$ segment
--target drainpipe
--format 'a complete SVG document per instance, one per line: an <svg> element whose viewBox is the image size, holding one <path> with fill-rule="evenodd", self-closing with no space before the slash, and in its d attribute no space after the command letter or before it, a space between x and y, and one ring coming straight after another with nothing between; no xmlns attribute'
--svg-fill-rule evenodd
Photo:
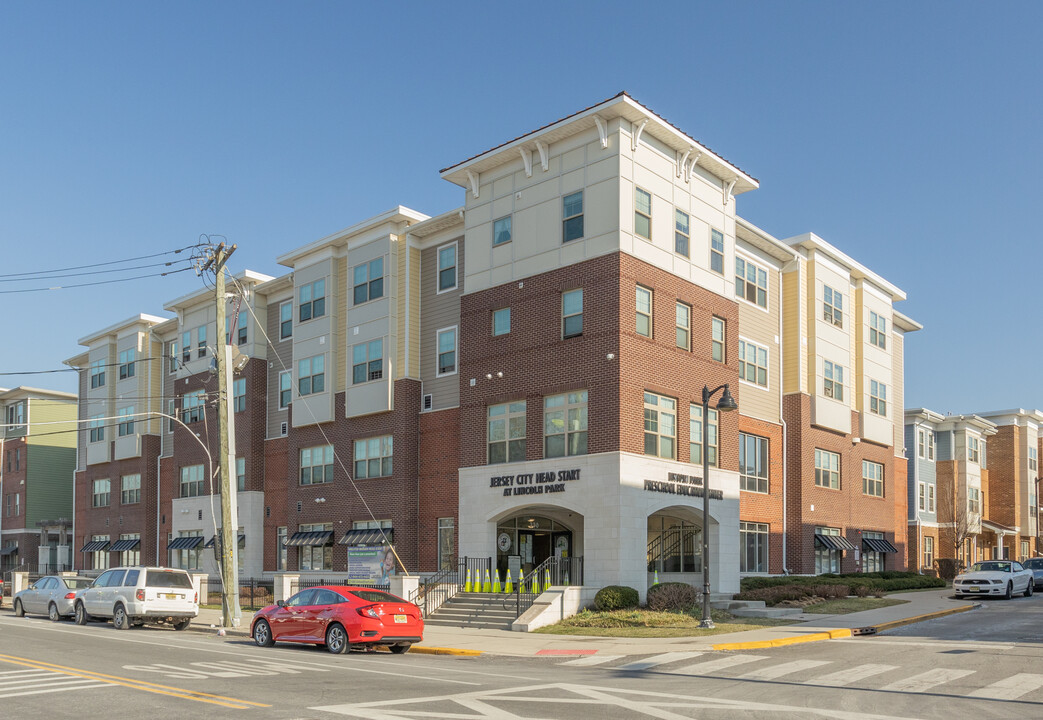
<svg viewBox="0 0 1043 720"><path fill-rule="evenodd" d="M918 452L914 447L913 480L915 517L918 541L917 548L916 564L918 573L923 574L921 559L922 557L922 544L923 538L921 520L918 501L918 478L919 474L918 457ZM918 448L918 433L920 428L920 424L914 424L914 433L913 442Z"/></svg>
<svg viewBox="0 0 1043 720"><path fill-rule="evenodd" d="M3 510L2 505L4 498L2 493L4 464L4 443L7 429L6 426L3 430L3 434L0 434L0 547L2 547L2 540ZM0 584L2 584L3 577L0 573Z"/></svg>
<svg viewBox="0 0 1043 720"><path fill-rule="evenodd" d="M782 500L783 504L782 521L782 564L783 574L788 574L787 549L787 491L788 479L787 468L788 428L784 416L784 394L783 390L784 374L783 325L783 287L782 268L780 267L778 274L778 300L779 320L778 324L779 338L778 348L779 352L778 366L780 375L779 380L780 416L783 431L782 454ZM798 324L798 339L799 337L799 322Z"/></svg>

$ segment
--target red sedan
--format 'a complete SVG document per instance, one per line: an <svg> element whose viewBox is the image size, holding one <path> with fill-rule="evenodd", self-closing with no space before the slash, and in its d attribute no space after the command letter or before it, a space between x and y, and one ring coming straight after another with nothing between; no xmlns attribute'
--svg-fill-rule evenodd
<svg viewBox="0 0 1043 720"><path fill-rule="evenodd" d="M288 599L264 608L256 613L251 626L252 636L258 646L270 647L277 641L324 644L332 654L346 653L352 646L367 647L386 644L393 653L403 653L422 639L424 625L421 610L414 604L384 591L353 586L321 586L302 590Z"/></svg>

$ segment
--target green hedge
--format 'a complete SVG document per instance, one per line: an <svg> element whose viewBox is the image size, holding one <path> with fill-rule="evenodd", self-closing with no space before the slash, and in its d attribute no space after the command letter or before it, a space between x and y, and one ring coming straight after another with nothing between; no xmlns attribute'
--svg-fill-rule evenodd
<svg viewBox="0 0 1043 720"><path fill-rule="evenodd" d="M740 582L740 590L744 593L748 591L781 586L794 586L845 585L851 588L861 587L888 592L901 590L933 588L946 586L944 579L910 572L885 571L876 573L825 574L816 576L794 576L752 577L742 578Z"/></svg>
<svg viewBox="0 0 1043 720"><path fill-rule="evenodd" d="M600 611L607 611L625 609L639 606L639 595L636 589L625 586L614 585L601 588L596 594L594 602L595 608Z"/></svg>

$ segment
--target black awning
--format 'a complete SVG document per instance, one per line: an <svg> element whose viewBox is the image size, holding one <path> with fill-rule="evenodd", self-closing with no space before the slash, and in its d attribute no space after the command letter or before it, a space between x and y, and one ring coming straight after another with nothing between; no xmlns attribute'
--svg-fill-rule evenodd
<svg viewBox="0 0 1043 720"><path fill-rule="evenodd" d="M7 556L18 552L18 545L9 545L0 550L0 556Z"/></svg>
<svg viewBox="0 0 1043 720"><path fill-rule="evenodd" d="M214 535L207 542L204 546L204 548L212 548L221 543L220 535ZM242 546L245 542L246 537L245 534L239 534L238 539L238 544Z"/></svg>
<svg viewBox="0 0 1043 720"><path fill-rule="evenodd" d="M167 550L184 550L193 549L202 543L203 539L202 536L184 536L175 538L168 542Z"/></svg>
<svg viewBox="0 0 1043 720"><path fill-rule="evenodd" d="M870 538L863 538L862 543L869 551L884 553L897 553L898 551L896 547L888 541L884 539Z"/></svg>
<svg viewBox="0 0 1043 720"><path fill-rule="evenodd" d="M815 542L830 550L837 550L842 551L855 549L855 546L843 536L835 535L816 534L814 536Z"/></svg>
<svg viewBox="0 0 1043 720"><path fill-rule="evenodd" d="M140 542L140 538L136 538L132 539L121 539L115 543L109 548L110 552L120 552L132 550L139 546Z"/></svg>
<svg viewBox="0 0 1043 720"><path fill-rule="evenodd" d="M314 546L323 546L329 544L332 539L333 531L309 531L307 532L295 532L283 545L287 547Z"/></svg>
<svg viewBox="0 0 1043 720"><path fill-rule="evenodd" d="M100 540L96 541L92 541L88 542L82 547L80 552L94 552L106 550L109 546L109 541L105 540Z"/></svg>
<svg viewBox="0 0 1043 720"><path fill-rule="evenodd" d="M389 528L384 530L376 529L358 529L349 531L344 534L339 541L339 544L357 546L371 546L389 544L393 542L393 530Z"/></svg>

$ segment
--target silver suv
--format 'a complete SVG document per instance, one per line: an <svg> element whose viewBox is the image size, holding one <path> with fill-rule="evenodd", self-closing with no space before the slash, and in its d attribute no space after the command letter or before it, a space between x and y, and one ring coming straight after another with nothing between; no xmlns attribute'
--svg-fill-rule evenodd
<svg viewBox="0 0 1043 720"><path fill-rule="evenodd" d="M112 618L114 628L125 629L148 622L170 624L177 630L186 630L198 612L198 594L188 573L176 568L140 567L116 568L103 572L91 586L77 593L74 609L75 623L83 625L93 618L104 619Z"/></svg>

